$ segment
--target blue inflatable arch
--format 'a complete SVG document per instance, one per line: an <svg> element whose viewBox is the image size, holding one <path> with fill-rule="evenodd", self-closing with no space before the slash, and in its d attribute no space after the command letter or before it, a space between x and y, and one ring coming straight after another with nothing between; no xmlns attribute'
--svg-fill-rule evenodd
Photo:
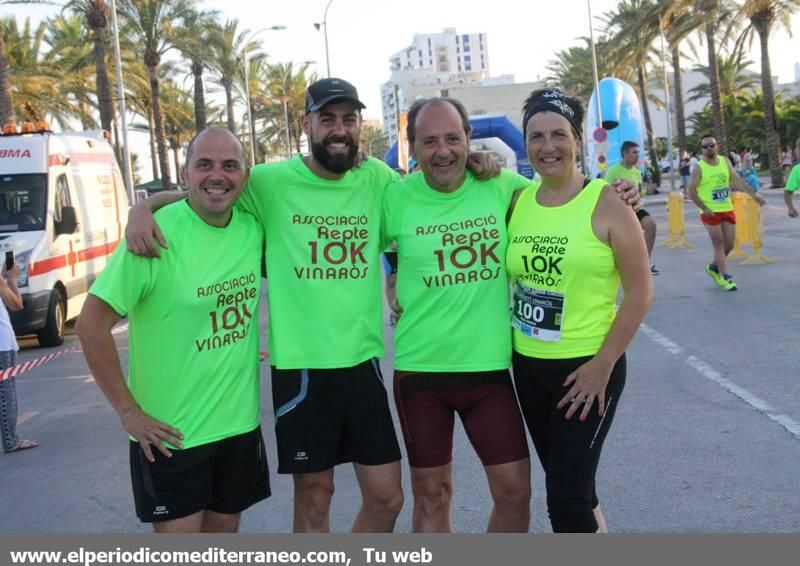
<svg viewBox="0 0 800 566"><path fill-rule="evenodd" d="M504 115L470 116L470 122L472 129L471 139L475 140L493 138L497 138L504 142L513 152L516 158L516 167L518 173L528 178L533 178L533 170L528 160L521 130ZM392 168L398 168L398 152L397 143L394 143L385 154L384 160Z"/></svg>

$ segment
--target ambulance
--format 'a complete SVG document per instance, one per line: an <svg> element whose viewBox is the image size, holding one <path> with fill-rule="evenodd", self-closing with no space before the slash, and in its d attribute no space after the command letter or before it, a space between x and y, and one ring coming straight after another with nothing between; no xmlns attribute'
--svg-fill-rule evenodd
<svg viewBox="0 0 800 566"><path fill-rule="evenodd" d="M128 203L120 173L112 148L102 131L53 133L45 125L25 123L19 132L13 124L4 125L0 141L0 262L12 255L21 271L17 283L23 298L24 310L9 313L16 335L36 334L40 346L56 346L63 343L65 322L78 316L87 295L87 291L122 238L128 214Z"/></svg>

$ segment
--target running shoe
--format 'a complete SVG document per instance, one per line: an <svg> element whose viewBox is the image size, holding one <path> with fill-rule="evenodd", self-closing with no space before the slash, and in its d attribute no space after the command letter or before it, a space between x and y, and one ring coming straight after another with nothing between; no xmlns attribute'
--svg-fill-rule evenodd
<svg viewBox="0 0 800 566"><path fill-rule="evenodd" d="M660 274L660 272L656 267L654 263L652 265L651 263L650 269L651 275L656 276Z"/></svg>
<svg viewBox="0 0 800 566"><path fill-rule="evenodd" d="M726 274L721 277L722 284L721 287L727 291L736 291L738 288L730 275Z"/></svg>
<svg viewBox="0 0 800 566"><path fill-rule="evenodd" d="M712 264L706 264L705 270L712 279L718 286L722 287L721 279L722 279L716 266Z"/></svg>

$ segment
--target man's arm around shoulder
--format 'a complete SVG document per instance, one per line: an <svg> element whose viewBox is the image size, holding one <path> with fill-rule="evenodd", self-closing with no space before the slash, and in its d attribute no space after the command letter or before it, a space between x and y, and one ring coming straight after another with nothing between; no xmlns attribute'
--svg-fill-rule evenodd
<svg viewBox="0 0 800 566"><path fill-rule="evenodd" d="M128 250L135 255L160 258L159 247L168 248L167 242L153 217L153 213L163 207L186 198L189 194L184 191L166 191L157 194L137 204L130 209L125 234Z"/></svg>

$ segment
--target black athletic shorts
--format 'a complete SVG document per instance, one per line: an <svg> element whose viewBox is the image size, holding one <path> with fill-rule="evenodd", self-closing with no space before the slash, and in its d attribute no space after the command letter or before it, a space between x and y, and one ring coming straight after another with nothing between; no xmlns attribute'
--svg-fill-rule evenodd
<svg viewBox="0 0 800 566"><path fill-rule="evenodd" d="M426 468L446 465L451 462L454 430L455 412L461 418L466 434L484 466L500 465L528 458L529 454L525 430L509 370L496 371L439 373L394 371L394 396L410 465L416 468Z"/></svg>
<svg viewBox="0 0 800 566"><path fill-rule="evenodd" d="M279 465L278 473L285 474L321 472L346 461L366 465L381 465L400 460L401 455L389 407L388 398L377 359L370 359L354 367L331 369L295 369L287 370L271 368L273 401Z"/></svg>
<svg viewBox="0 0 800 566"><path fill-rule="evenodd" d="M640 221L646 217L650 216L650 214L643 208L640 209L636 211L636 215L639 221Z"/></svg>
<svg viewBox="0 0 800 566"><path fill-rule="evenodd" d="M267 459L261 431L259 427L250 432L202 445L182 450L171 450L173 456L169 459L153 447L155 462L151 463L147 460L138 442L130 441L130 465L136 513L142 522L161 522L185 517L206 509L219 513L236 514L271 495Z"/></svg>

